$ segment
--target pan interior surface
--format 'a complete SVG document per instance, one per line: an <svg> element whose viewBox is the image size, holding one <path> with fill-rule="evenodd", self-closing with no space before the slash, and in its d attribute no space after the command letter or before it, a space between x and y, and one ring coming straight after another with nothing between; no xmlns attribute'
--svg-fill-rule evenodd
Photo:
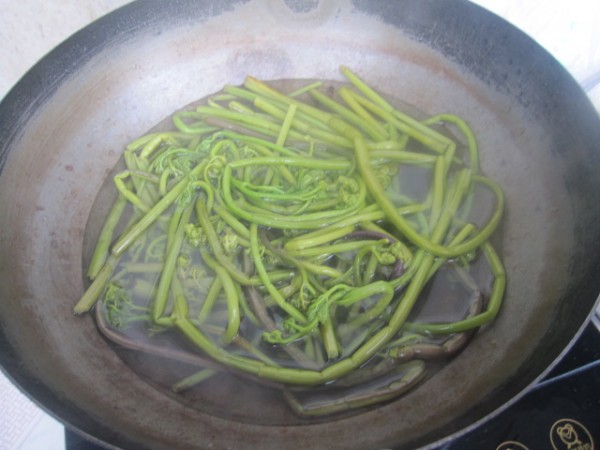
<svg viewBox="0 0 600 450"><path fill-rule="evenodd" d="M247 448L279 448L292 441L300 448L412 448L427 445L462 429L496 410L532 383L557 358L586 319L600 288L592 270L598 266L599 219L599 119L573 82L551 58L519 32L466 2L299 2L267 1L203 3L178 1L165 14L159 2L135 3L105 18L73 38L39 64L3 103L26 111L12 119L13 131L5 131L0 180L0 255L0 321L3 338L3 364L20 385L68 424L109 444L129 448L233 448L242 441ZM467 119L479 140L482 170L504 188L507 204L500 247L506 266L508 285L503 309L493 325L480 331L470 346L422 388L386 406L325 423L285 419L283 424L253 424L191 408L140 379L99 334L91 317L75 318L71 309L83 291L82 260L85 230L95 197L126 145L174 111L230 84L240 84L247 74L270 80L300 78L340 80L338 65L348 65L379 90L432 115L447 111ZM67 70L57 70L61 59L73 58ZM255 399L255 414L260 415L264 399ZM25 101L27 89L36 94Z"/></svg>

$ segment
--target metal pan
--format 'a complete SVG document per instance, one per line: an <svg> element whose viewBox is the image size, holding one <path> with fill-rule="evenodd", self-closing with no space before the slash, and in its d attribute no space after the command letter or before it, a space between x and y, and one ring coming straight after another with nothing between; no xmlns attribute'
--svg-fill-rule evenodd
<svg viewBox="0 0 600 450"><path fill-rule="evenodd" d="M555 363L586 323L600 290L600 121L584 94L559 64L527 36L490 13L464 1L405 0L401 1L309 1L305 0L195 1L140 1L113 12L70 38L38 63L5 98L0 106L0 349L2 367L23 390L69 426L107 445L125 448L309 448L313 449L416 448L445 440L478 424L520 396ZM269 415L270 403L257 400L236 417L223 408L215 410L187 405L142 380L99 335L91 317L73 318L72 307L83 291L82 255L84 231L96 194L126 143L149 129L176 109L251 74L263 79L302 78L340 79L338 65L349 65L376 87L430 114L450 111L468 119L479 139L482 169L504 187L507 203L501 245L509 283L504 306L494 325L478 335L464 352L421 388L392 403L350 417L316 423L302 422L283 412L273 423L257 419Z"/></svg>

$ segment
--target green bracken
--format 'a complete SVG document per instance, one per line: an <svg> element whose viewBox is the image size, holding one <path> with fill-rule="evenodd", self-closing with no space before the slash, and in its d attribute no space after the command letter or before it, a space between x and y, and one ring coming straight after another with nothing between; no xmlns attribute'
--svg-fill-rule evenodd
<svg viewBox="0 0 600 450"><path fill-rule="evenodd" d="M250 76L242 87L227 87L203 105L172 115L174 130L149 134L128 145L123 156L127 167L113 178L118 197L103 226L87 272L92 282L73 310L80 315L96 305L114 330L141 323L149 330L172 330L181 333L202 354L220 367L285 385L285 397L298 414L310 416L375 404L398 396L422 380L425 366L422 362L399 362L397 355L418 354L405 348L428 349L428 355L451 354L467 340L458 337L494 320L501 306L505 285L503 265L489 240L503 217L503 193L496 183L480 172L476 137L464 119L444 113L422 121L397 109L345 66L340 69L348 81L332 95L320 82L308 84L288 95ZM442 268L454 267L465 292L487 294L482 308L472 308L464 318L448 323L425 323L408 320L425 289ZM291 387L321 385L338 380L341 386L377 376L384 370L399 375L372 395L357 394L306 405ZM469 219L475 190L484 190L495 198L492 213L478 226ZM430 181L421 199L401 190L403 176L413 169L425 174ZM492 284L478 287L465 269L478 254L488 263ZM211 377L217 370L211 366L175 385L176 392ZM430 351L429 337L443 340L442 335L453 335L442 351Z"/></svg>

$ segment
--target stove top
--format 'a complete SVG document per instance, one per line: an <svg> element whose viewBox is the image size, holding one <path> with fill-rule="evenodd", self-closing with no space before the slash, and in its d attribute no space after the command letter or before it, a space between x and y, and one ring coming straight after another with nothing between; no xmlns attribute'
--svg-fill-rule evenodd
<svg viewBox="0 0 600 450"><path fill-rule="evenodd" d="M600 444L600 332L593 320L586 328L574 346L546 378L535 386L521 399L495 417L476 429L446 444L436 447L435 450L468 450L473 449L508 450L595 450Z"/></svg>

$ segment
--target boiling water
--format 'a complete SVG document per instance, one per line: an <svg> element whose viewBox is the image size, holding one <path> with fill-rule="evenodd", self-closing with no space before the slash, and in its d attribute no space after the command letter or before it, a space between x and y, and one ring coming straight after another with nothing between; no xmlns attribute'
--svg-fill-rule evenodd
<svg viewBox="0 0 600 450"><path fill-rule="evenodd" d="M232 373L208 362L209 366L217 368L220 372L189 389L176 393L171 388L181 380L203 369L206 359L175 330L149 326L147 321L135 321L117 329L108 323L109 313L103 302L96 306L96 318L105 335L114 345L115 350L131 369L165 395L212 415L255 424L288 424L303 423L307 420L328 420L328 418L306 419L295 415L284 401L280 386ZM472 295L469 283L474 283L485 299L490 290L491 276L484 258L479 255L461 272L454 269L459 264L449 263L440 270L423 291L408 321L433 323L458 321L467 315ZM84 248L88 249L82 260L86 272L100 228L117 194L110 175L97 196L86 230ZM432 170L413 166L402 166L391 183L390 192L401 192L418 202L424 201L432 182ZM132 301L139 305L148 305L156 288L160 273L160 262L165 252L166 240L158 238L153 242L156 259L140 269L139 275L131 289ZM214 278L210 269L204 267L198 257L192 256L190 267L197 272L186 278L198 294L187 299L190 306L190 316L196 317L202 309L205 294ZM469 216L470 221L481 226L492 214L494 203L493 196L485 189L475 190ZM259 350L283 366L295 366L289 354L274 345L262 344ZM224 301L217 303L209 318L213 328L224 329L227 323L227 308ZM262 330L243 318L239 331L247 341L260 341ZM328 388L337 396L344 396L344 390L334 385L321 387L306 395L306 400L330 395ZM287 80L269 84L287 93L310 82L305 80ZM160 219L147 231L146 238L162 235L169 224ZM393 100L396 107L416 118L423 118L427 116L412 106ZM117 282L128 262L128 257L124 256L112 275ZM432 377L444 364L439 362L429 362L426 377ZM167 118L150 132L172 130L171 119ZM341 339L342 348L350 346L357 335L350 333ZM130 210L125 212L121 221L121 231L134 212ZM198 255L188 244L183 243L182 254ZM206 334L216 345L222 345L218 333ZM203 99L183 109L190 110L206 101ZM272 313L270 318L279 325L282 318ZM122 160L115 168L113 174L124 169ZM334 90L339 83L329 82L328 89ZM362 410L358 409L339 414L356 414ZM238 264L243 269L243 257L240 253ZM325 360L315 368L320 369L328 364ZM418 389L426 389L427 382L423 381ZM441 133L450 134L448 130L439 128ZM372 385L357 389L374 389ZM239 354L250 355L238 349ZM459 148L457 155L466 150ZM438 342L432 337L431 342Z"/></svg>

